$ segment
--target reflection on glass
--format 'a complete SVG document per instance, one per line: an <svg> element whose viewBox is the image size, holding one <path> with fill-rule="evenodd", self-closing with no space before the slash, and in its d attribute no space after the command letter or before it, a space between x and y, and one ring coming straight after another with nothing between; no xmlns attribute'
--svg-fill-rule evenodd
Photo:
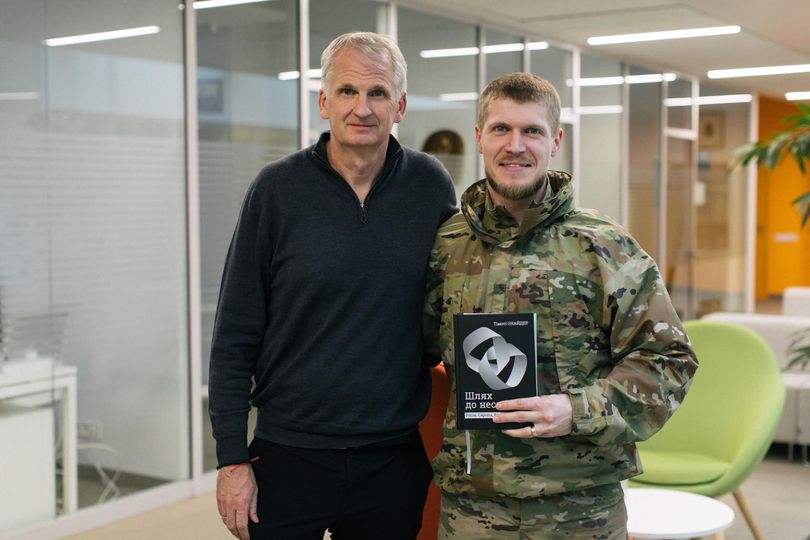
<svg viewBox="0 0 810 540"><path fill-rule="evenodd" d="M693 216L694 208L692 204L692 141L669 138L667 146L667 191L666 258L665 264L661 271L677 312L682 319L692 318L694 314L694 273L692 245L694 221Z"/></svg>
<svg viewBox="0 0 810 540"><path fill-rule="evenodd" d="M206 386L213 323L224 261L242 201L248 185L264 165L297 149L298 134L297 21L295 0L280 0L202 10L197 12L200 223L203 382ZM215 449L209 422L205 415L204 469L216 467ZM202 407L207 415L207 398Z"/></svg>
<svg viewBox="0 0 810 540"><path fill-rule="evenodd" d="M696 300L696 317L715 311L744 311L745 278L746 173L742 167L729 167L732 151L746 142L750 108L745 104L723 105L701 106L699 122L701 126L698 142L698 176L695 188L696 224L695 276ZM701 95L712 94L712 89L701 86ZM704 136L704 130L708 123L717 131L708 131L709 136ZM716 89L715 94L726 93L723 89Z"/></svg>
<svg viewBox="0 0 810 540"><path fill-rule="evenodd" d="M661 83L656 83L629 85L629 135L628 192L628 227L630 232L650 255L657 260L659 252L658 247L659 214L658 210L659 184L659 165L661 126ZM630 67L630 75L649 74L647 70Z"/></svg>
<svg viewBox="0 0 810 540"><path fill-rule="evenodd" d="M398 12L398 27L399 42L408 66L408 106L406 115L399 127L399 138L402 143L420 150L430 151L442 161L452 176L458 194L477 179L477 155L474 133L477 111L477 56L473 55L432 58L423 58L419 52L427 50L476 47L476 28L471 25L416 11L400 8ZM437 146L436 140L445 141Z"/></svg>
<svg viewBox="0 0 810 540"><path fill-rule="evenodd" d="M522 37L493 30L487 29L485 32L485 44L484 48L486 71L485 84L499 76L519 71L523 71L522 51L523 41ZM510 50L520 48L519 50Z"/></svg>
<svg viewBox="0 0 810 540"><path fill-rule="evenodd" d="M90 0L83 2L35 1L4 3L0 26L1 91L19 98L0 100L0 359L0 454L0 534L162 483L189 477L185 193L182 44L182 14L175 3L145 0L133 11L130 1ZM45 39L103 32L134 27L154 27L150 34L54 47L42 44ZM24 481L9 480L21 471Z"/></svg>
<svg viewBox="0 0 810 540"><path fill-rule="evenodd" d="M581 54L581 79L601 79L609 82L615 79L615 83L580 87L581 163L579 198L581 206L596 209L617 221L621 220L622 120L622 65L617 60Z"/></svg>
<svg viewBox="0 0 810 540"><path fill-rule="evenodd" d="M333 39L346 32L359 31L368 31L387 33L386 16L388 8L386 4L370 0L310 0L310 69L320 68L320 55ZM312 144L318 139L321 133L329 129L328 121L321 118L319 113L318 100L320 85L320 77L310 79L309 90L309 100L310 122L308 139Z"/></svg>
<svg viewBox="0 0 810 540"><path fill-rule="evenodd" d="M572 78L571 66L572 64L572 54L570 51L551 46L546 49L534 50L530 51L530 71L535 74L547 80L554 85L560 96L562 107L572 107L572 85L568 83Z"/></svg>
<svg viewBox="0 0 810 540"><path fill-rule="evenodd" d="M668 127L687 129L691 129L691 107L687 106L679 106L675 107L667 107L668 123ZM677 79L668 83L668 98L692 98L692 85L691 81L684 79Z"/></svg>

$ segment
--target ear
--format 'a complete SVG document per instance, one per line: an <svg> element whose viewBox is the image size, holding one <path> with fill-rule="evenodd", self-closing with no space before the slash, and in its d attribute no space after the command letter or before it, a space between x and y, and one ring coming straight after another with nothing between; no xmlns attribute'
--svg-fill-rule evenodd
<svg viewBox="0 0 810 540"><path fill-rule="evenodd" d="M552 144L551 155L552 157L556 155L560 148L563 137L563 131L560 127L558 133L554 139Z"/></svg>
<svg viewBox="0 0 810 540"><path fill-rule="evenodd" d="M328 111L326 107L326 100L327 98L323 90L320 90L319 95L318 102L320 114L321 118L326 120L329 118Z"/></svg>
<svg viewBox="0 0 810 540"><path fill-rule="evenodd" d="M475 131L476 145L479 153L483 155L483 150L481 142L481 133L478 125L475 125Z"/></svg>
<svg viewBox="0 0 810 540"><path fill-rule="evenodd" d="M407 105L407 92L403 92L402 96L397 104L397 112L394 119L394 123L399 123L404 117Z"/></svg>

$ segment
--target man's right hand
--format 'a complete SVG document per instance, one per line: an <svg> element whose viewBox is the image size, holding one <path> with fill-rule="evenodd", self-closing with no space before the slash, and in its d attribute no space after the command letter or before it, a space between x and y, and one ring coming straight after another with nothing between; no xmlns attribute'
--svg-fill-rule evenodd
<svg viewBox="0 0 810 540"><path fill-rule="evenodd" d="M250 463L225 466L218 471L216 495L218 510L223 522L232 534L241 540L249 540L248 517L253 523L258 523L257 506L257 500L258 490L254 474Z"/></svg>

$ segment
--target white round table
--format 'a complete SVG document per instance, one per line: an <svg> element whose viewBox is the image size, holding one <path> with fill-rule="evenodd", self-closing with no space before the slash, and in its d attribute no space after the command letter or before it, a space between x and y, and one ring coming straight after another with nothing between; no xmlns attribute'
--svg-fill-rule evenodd
<svg viewBox="0 0 810 540"><path fill-rule="evenodd" d="M730 527L734 520L734 511L725 503L706 496L676 490L645 488L632 488L625 491L625 500L628 516L627 530L634 539L677 539L707 536L720 532Z"/></svg>

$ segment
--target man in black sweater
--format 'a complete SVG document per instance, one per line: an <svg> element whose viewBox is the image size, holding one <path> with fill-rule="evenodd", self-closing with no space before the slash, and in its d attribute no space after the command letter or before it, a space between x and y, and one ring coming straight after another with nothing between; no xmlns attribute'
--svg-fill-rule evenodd
<svg viewBox="0 0 810 540"><path fill-rule="evenodd" d="M436 159L402 146L390 135L392 126L401 120L406 110L406 64L395 42L382 35L356 32L337 37L322 54L322 88L319 98L320 115L331 125L316 144L264 167L248 190L226 259L212 344L209 385L210 411L218 458L217 504L224 523L237 538L320 539L328 528L336 539L414 538L420 528L422 508L432 473L416 428L430 402L430 375L422 358L421 321L426 266L437 227L455 211L455 193L449 176ZM257 425L249 448L247 442L247 419L251 405L257 408Z"/></svg>

